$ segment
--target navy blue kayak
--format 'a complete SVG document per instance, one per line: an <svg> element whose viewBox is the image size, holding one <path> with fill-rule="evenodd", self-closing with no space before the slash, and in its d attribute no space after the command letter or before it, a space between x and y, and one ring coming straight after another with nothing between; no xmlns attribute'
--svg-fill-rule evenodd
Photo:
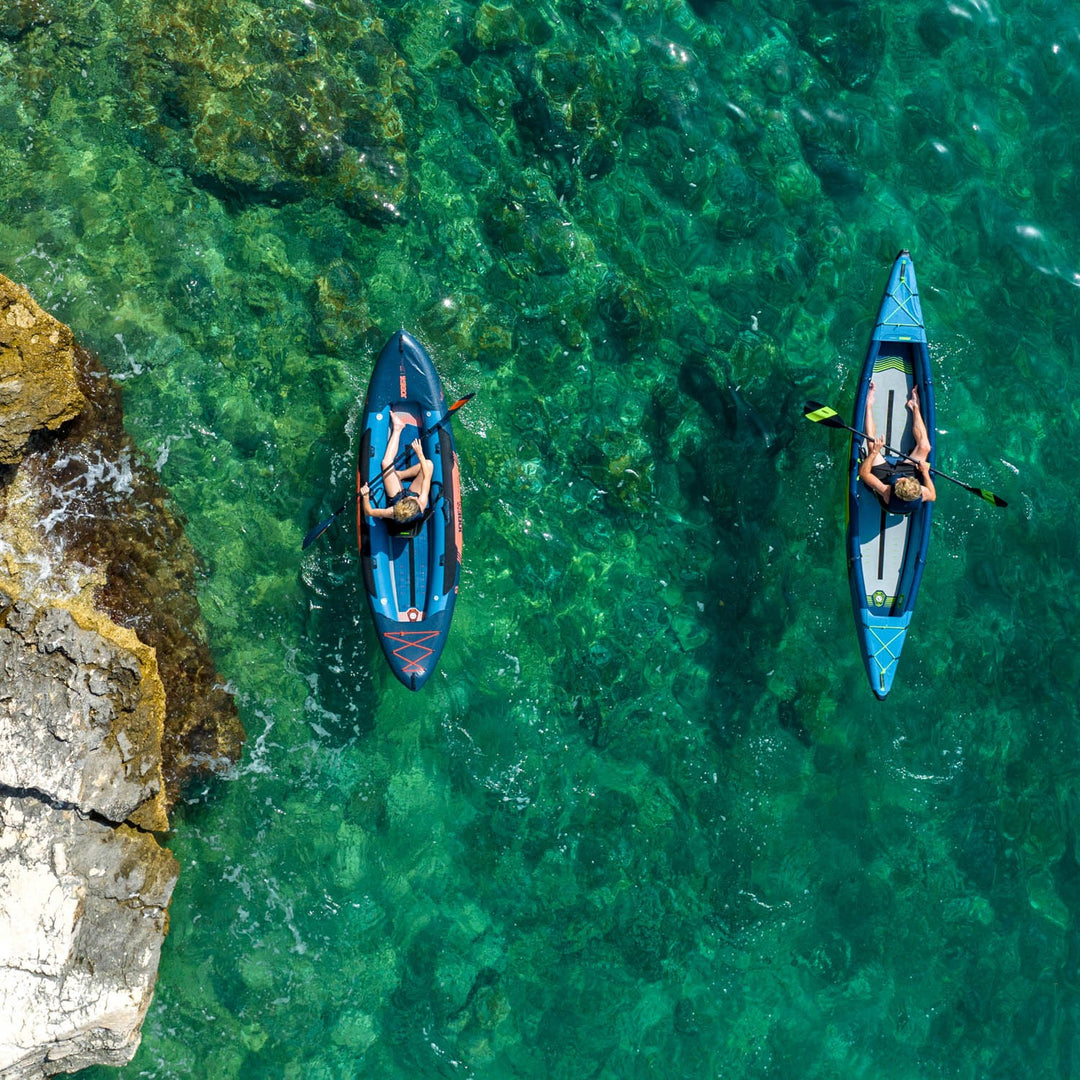
<svg viewBox="0 0 1080 1080"><path fill-rule="evenodd" d="M391 412L408 418L399 443L405 453L402 470L417 462L409 446L420 435L424 454L434 464L428 510L420 521L404 527L382 518L368 518L358 498L358 521L363 579L379 642L395 675L408 689L419 690L435 669L448 637L459 583L462 545L461 497L458 463L445 394L432 361L421 344L403 330L394 334L378 356L370 381L364 406L357 472L357 489L369 482L373 507L386 506L385 492L379 474L391 427Z"/></svg>
<svg viewBox="0 0 1080 1080"><path fill-rule="evenodd" d="M859 465L866 451L865 440L853 435L849 460L848 551L849 578L858 637L871 688L880 700L890 691L916 602L929 544L933 503L921 503L909 515L886 512L875 495L858 477ZM935 405L926 335L912 260L908 252L901 251L894 263L879 311L856 393L853 427L865 432L866 408L871 381L876 385L872 415L875 433L902 453L911 453L915 445L907 402L913 386L917 385L922 415L931 439L930 465L934 460ZM885 453L887 462L896 463L901 457Z"/></svg>

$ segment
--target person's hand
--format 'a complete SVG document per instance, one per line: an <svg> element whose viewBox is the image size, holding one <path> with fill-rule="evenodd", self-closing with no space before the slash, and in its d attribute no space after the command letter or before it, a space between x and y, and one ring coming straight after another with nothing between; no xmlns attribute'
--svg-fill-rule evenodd
<svg viewBox="0 0 1080 1080"><path fill-rule="evenodd" d="M424 458L423 449L419 437L413 440L411 445L418 458Z"/></svg>
<svg viewBox="0 0 1080 1080"><path fill-rule="evenodd" d="M369 485L366 483L360 487L360 493L362 497L366 497L369 495L370 489Z"/></svg>
<svg viewBox="0 0 1080 1080"><path fill-rule="evenodd" d="M921 472L924 477L928 477L930 472L930 468L927 461L922 460L917 463Z"/></svg>
<svg viewBox="0 0 1080 1080"><path fill-rule="evenodd" d="M878 436L874 441L871 448L871 457L881 452L884 446L884 437Z"/></svg>

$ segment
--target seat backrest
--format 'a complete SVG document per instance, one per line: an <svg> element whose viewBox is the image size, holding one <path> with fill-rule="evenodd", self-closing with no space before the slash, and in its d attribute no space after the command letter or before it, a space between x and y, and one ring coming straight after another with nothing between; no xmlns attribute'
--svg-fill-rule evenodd
<svg viewBox="0 0 1080 1080"><path fill-rule="evenodd" d="M441 492L441 484L433 482L429 496L428 506L420 518L400 524L393 519L387 521L388 532L392 535L412 539L418 535L426 522L430 519L434 512Z"/></svg>
<svg viewBox="0 0 1080 1080"><path fill-rule="evenodd" d="M434 504L431 502L420 518L403 523L399 523L392 519L388 519L387 526L388 531L391 535L411 538L415 538L420 532L424 525L432 515L434 511Z"/></svg>

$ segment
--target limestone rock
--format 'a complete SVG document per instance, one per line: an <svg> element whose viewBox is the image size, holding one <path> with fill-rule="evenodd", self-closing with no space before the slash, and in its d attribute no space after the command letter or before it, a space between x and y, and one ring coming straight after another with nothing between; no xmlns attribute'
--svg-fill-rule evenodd
<svg viewBox="0 0 1080 1080"><path fill-rule="evenodd" d="M0 589L0 787L44 794L85 814L98 814L113 822L132 821L145 828L162 831L168 827L161 770L161 744L164 716L164 696L152 651L144 649L142 658L95 631L80 628L70 612L60 607L35 608L24 602L3 603L5 594Z"/></svg>
<svg viewBox="0 0 1080 1080"><path fill-rule="evenodd" d="M38 306L26 290L4 279L7 287L0 289L0 465L19 462L32 431L40 429L54 430L77 415L85 403L75 379L74 362L74 341L71 331Z"/></svg>
<svg viewBox="0 0 1080 1080"><path fill-rule="evenodd" d="M149 835L125 826L113 827L35 798L0 797L0 1075L7 1080L33 1080L98 1064L118 1066L128 1062L138 1044L141 1025L151 1000L170 898L178 873L177 861Z"/></svg>

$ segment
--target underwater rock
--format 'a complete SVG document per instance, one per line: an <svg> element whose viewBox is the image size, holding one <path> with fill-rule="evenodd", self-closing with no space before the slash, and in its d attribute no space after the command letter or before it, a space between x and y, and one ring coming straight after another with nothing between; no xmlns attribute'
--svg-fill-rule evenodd
<svg viewBox="0 0 1080 1080"><path fill-rule="evenodd" d="M216 676L195 594L196 558L159 482L123 430L120 391L65 327L35 305L25 290L0 275L1 430L7 442L0 478L0 1076L34 1079L99 1063L117 1067L131 1060L150 1001L177 865L152 834L169 829L168 811L191 776L223 769L238 757L244 736L234 703Z"/></svg>
<svg viewBox="0 0 1080 1080"><path fill-rule="evenodd" d="M0 37L14 41L22 37L35 27L46 25L53 20L46 0L8 0L0 9Z"/></svg>
<svg viewBox="0 0 1080 1080"><path fill-rule="evenodd" d="M478 43L485 48L513 47L526 38L525 20L513 5L500 6L490 3L483 3L477 11L474 32Z"/></svg>
<svg viewBox="0 0 1080 1080"><path fill-rule="evenodd" d="M789 733L805 747L810 748L813 744L813 740L809 730L800 716L798 706L799 696L779 701L777 707L778 721L781 728Z"/></svg>
<svg viewBox="0 0 1080 1080"><path fill-rule="evenodd" d="M315 4L238 6L198 0L184 5L135 4L127 36L125 69L131 83L130 118L135 144L165 167L179 167L197 183L230 204L295 202L312 196L338 203L347 213L376 225L400 219L410 177L405 144L414 87L404 61L391 44L375 11L363 0L350 0L348 19Z"/></svg>
<svg viewBox="0 0 1080 1080"><path fill-rule="evenodd" d="M799 10L798 31L801 45L820 60L844 88L851 90L869 90L884 62L886 33L880 12L868 5L851 4L844 0L826 1Z"/></svg>

